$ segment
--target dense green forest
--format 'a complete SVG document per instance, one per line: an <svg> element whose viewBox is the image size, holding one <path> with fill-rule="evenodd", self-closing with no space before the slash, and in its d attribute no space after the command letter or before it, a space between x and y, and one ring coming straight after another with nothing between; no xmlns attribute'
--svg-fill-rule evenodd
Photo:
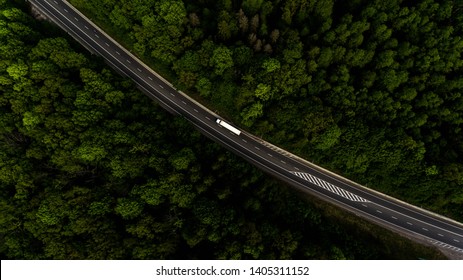
<svg viewBox="0 0 463 280"><path fill-rule="evenodd" d="M0 257L22 259L198 259L417 258L411 248L402 251L351 225L346 227L315 203L311 203L204 137L181 118L172 117L137 90L131 82L118 75L51 24L34 20L21 1L0 1ZM461 52L459 7L450 1L445 4L392 2L351 1L347 4L324 1L157 1L73 1L97 21L108 26L138 53L176 78L175 83L265 138L368 184L461 219L463 166L457 161L463 150L460 133L461 121Z"/></svg>
<svg viewBox="0 0 463 280"><path fill-rule="evenodd" d="M349 0L273 0L193 0L126 1L118 0L71 0L96 20L108 26L140 55L172 71L178 85L211 104L243 127L272 142L370 187L463 221L463 132L463 58L463 2L452 0Z"/></svg>
<svg viewBox="0 0 463 280"><path fill-rule="evenodd" d="M0 257L14 259L276 259L297 258L404 258L397 251L368 234L345 228L323 215L322 211L240 159L204 137L181 118L173 118L136 89L132 83L112 71L101 61L92 56L60 30L52 25L34 20L23 5L0 0ZM415 258L414 253L405 257Z"/></svg>

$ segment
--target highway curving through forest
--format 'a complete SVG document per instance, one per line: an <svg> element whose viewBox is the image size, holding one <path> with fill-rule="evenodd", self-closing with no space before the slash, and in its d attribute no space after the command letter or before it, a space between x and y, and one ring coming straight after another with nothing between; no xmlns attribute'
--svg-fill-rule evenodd
<svg viewBox="0 0 463 280"><path fill-rule="evenodd" d="M133 80L141 91L172 113L183 116L205 135L273 176L302 191L334 204L369 221L399 233L422 243L427 243L450 251L454 254L463 256L463 225L457 222L414 206L361 186L338 175L317 166L235 127L240 134L226 125L221 125L222 118L176 89L175 87L152 70L100 29L65 0L26 0L38 11L63 29L91 52L102 57L115 70Z"/></svg>

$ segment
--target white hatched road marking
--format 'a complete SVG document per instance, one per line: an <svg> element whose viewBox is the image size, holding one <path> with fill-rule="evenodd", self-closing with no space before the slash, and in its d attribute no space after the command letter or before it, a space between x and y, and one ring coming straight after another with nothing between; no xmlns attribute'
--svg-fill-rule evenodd
<svg viewBox="0 0 463 280"><path fill-rule="evenodd" d="M453 246L443 242L432 240L428 240L432 243L436 245L440 246L444 248L450 249L455 251L463 253L463 249Z"/></svg>
<svg viewBox="0 0 463 280"><path fill-rule="evenodd" d="M300 172L290 172L301 178L305 180L322 188L352 201L359 202L369 202L369 201L357 195L347 191L332 184L312 175L308 173Z"/></svg>

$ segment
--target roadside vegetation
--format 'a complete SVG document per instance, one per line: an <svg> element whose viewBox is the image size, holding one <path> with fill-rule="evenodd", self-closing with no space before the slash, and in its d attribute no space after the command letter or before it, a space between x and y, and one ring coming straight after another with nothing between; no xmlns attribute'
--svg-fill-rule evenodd
<svg viewBox="0 0 463 280"><path fill-rule="evenodd" d="M344 223L340 213L287 188L201 135L181 118L172 117L137 90L131 82L122 78L52 25L34 20L22 5L0 0L0 257L23 259L325 259L441 258L421 249L409 250L392 242L396 235L381 240L381 232L359 224L360 231L350 219ZM348 6L329 2L279 1L114 1L74 1L73 2L99 22L103 22L141 57L145 57L161 67L182 88L211 104L257 135L378 189L462 220L461 206L463 169L458 160L463 148L459 132L461 111L461 69L460 50L461 20L456 20L458 5L450 2L436 7L432 2L420 8L414 4L377 2L378 8L364 10L373 5L357 1ZM430 22L429 29L434 32L439 59L430 57L432 48L424 44L423 27L406 23L401 38L391 25L404 7ZM393 70L395 74L407 71L407 79L389 90L382 75ZM417 37L406 49L420 46L420 50L399 56L400 44L411 41L409 34ZM407 67L406 58L415 65L421 57L432 61L419 67ZM378 37L376 24L386 26L385 40ZM413 97L401 98L406 87L416 91ZM418 126L414 121L417 114L428 116ZM349 51L364 52L366 57L348 56ZM353 29L354 23L364 21L366 26ZM375 23L381 13L386 14L381 23ZM355 57L366 63L349 61ZM380 65L380 57L389 60Z"/></svg>
<svg viewBox="0 0 463 280"><path fill-rule="evenodd" d="M150 1L94 0L70 0L73 4L85 11L97 22L103 22L140 56L164 65L169 76L175 75L177 85L210 104L244 128L276 144L363 184L415 204L463 221L463 165L461 161L463 150L463 72L463 31L463 4L459 1L447 0L439 1L373 0L338 1L328 0L277 0L273 1L255 0L234 1L228 0L197 0L193 1L171 0Z"/></svg>

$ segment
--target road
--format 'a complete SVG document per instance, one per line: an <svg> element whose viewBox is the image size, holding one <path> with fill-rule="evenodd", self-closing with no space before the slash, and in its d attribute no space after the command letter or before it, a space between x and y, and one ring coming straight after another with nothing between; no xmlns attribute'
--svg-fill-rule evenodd
<svg viewBox="0 0 463 280"><path fill-rule="evenodd" d="M63 29L93 53L103 57L107 63L117 71L133 80L143 92L170 112L181 115L195 126L205 135L265 171L299 190L310 194L336 205L369 221L404 235L421 242L425 242L446 249L463 256L463 225L457 222L414 206L361 186L338 175L316 166L268 143L244 131L239 136L216 124L216 120L220 117L173 87L170 83L157 74L106 34L74 8L65 1L61 0L28 0L33 6Z"/></svg>

